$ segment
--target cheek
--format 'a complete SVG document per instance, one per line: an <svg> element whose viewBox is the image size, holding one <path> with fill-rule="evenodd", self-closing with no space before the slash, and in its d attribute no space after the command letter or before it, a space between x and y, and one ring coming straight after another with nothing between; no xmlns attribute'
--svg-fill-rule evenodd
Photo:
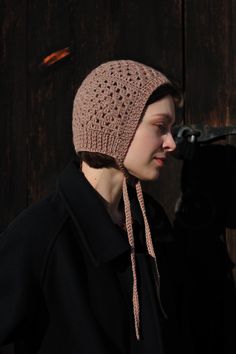
<svg viewBox="0 0 236 354"><path fill-rule="evenodd" d="M141 159L144 153L144 147L147 146L148 138L147 140L147 135L143 132L137 132L128 150L128 152L127 156L131 158L136 159Z"/></svg>
<svg viewBox="0 0 236 354"><path fill-rule="evenodd" d="M135 136L129 148L124 162L134 165L139 163L150 158L151 155L155 153L157 149L159 144L159 140L156 135L157 134L150 134L150 132L140 131Z"/></svg>
<svg viewBox="0 0 236 354"><path fill-rule="evenodd" d="M139 158L143 158L141 157L146 155L155 153L157 148L161 145L161 138L157 136L157 134L153 131L142 131L138 134L137 134L130 147L132 151L136 151L139 155Z"/></svg>

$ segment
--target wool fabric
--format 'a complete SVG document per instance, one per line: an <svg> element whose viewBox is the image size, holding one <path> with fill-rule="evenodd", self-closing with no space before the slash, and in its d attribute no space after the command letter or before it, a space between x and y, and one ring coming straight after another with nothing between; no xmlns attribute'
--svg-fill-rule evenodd
<svg viewBox="0 0 236 354"><path fill-rule="evenodd" d="M143 64L130 60L118 60L105 63L94 69L83 81L76 94L73 107L73 141L76 151L90 151L102 153L115 158L117 162L122 164L139 122L147 100L153 91L163 84L171 83L166 76L154 69Z"/></svg>
<svg viewBox="0 0 236 354"><path fill-rule="evenodd" d="M133 277L133 310L136 338L140 341L140 310L136 269L135 250L135 243L132 225L132 216L127 186L127 180L131 177L123 164L124 160L137 128L145 108L149 96L159 87L165 84L173 85L169 79L159 71L144 64L131 60L114 60L102 64L90 72L84 80L76 93L73 106L73 117L72 126L74 147L76 152L83 151L95 152L104 154L113 157L122 171L124 172L123 191L124 208L126 229L130 246L130 252ZM149 225L146 213L141 184L139 180L135 177L135 186L144 221L146 242L148 253L153 260L155 272L154 276L158 297L163 314L166 315L161 305L160 294L160 278Z"/></svg>

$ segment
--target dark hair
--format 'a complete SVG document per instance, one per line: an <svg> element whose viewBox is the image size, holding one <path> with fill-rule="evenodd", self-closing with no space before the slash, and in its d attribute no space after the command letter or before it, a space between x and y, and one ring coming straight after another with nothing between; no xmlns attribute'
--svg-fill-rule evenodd
<svg viewBox="0 0 236 354"><path fill-rule="evenodd" d="M146 103L145 107L163 98L168 95L170 95L172 96L176 107L181 107L183 103L183 94L176 84L171 85L167 83L168 84L164 84L156 89L149 97Z"/></svg>
<svg viewBox="0 0 236 354"><path fill-rule="evenodd" d="M79 151L78 153L77 151L76 157L78 158L80 166L81 168L82 162L82 161L86 162L90 167L97 168L97 169L105 167L108 168L114 168L119 169L119 168L114 158L112 157L101 153L84 151Z"/></svg>
<svg viewBox="0 0 236 354"><path fill-rule="evenodd" d="M119 168L114 158L107 155L95 152L79 151L76 155L79 161L81 167L82 161L86 162L90 167L97 168L104 168L102 167L110 168L114 168L119 169ZM147 106L159 100L168 95L172 95L176 107L181 107L183 100L183 96L178 86L174 85L167 84L163 84L163 85L157 88L149 97L145 105L144 110L142 116L143 116Z"/></svg>

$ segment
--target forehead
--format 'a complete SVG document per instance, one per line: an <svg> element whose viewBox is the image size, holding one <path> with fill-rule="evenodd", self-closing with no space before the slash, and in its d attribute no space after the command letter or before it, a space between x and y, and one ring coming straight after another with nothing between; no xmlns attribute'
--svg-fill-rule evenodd
<svg viewBox="0 0 236 354"><path fill-rule="evenodd" d="M157 101L147 106L147 108L143 117L143 120L157 119L161 117L163 118L170 123L174 122L175 118L175 106L174 101L171 95L168 95Z"/></svg>

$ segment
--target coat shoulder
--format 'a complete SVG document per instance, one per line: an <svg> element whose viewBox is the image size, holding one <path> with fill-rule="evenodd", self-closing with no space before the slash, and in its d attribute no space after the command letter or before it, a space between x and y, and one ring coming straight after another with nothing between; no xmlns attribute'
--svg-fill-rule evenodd
<svg viewBox="0 0 236 354"><path fill-rule="evenodd" d="M66 218L67 214L65 209L62 204L58 195L54 191L46 197L34 203L20 212L9 224L5 229L1 235L15 233L27 235L31 235L35 238L38 234L43 235L47 235L55 230L62 221Z"/></svg>
<svg viewBox="0 0 236 354"><path fill-rule="evenodd" d="M16 253L18 259L21 258L21 263L35 265L35 272L39 275L46 254L49 250L50 246L59 233L65 222L68 216L66 211L57 193L53 192L51 194L28 207L19 213L9 224L0 235L0 254L11 257Z"/></svg>

